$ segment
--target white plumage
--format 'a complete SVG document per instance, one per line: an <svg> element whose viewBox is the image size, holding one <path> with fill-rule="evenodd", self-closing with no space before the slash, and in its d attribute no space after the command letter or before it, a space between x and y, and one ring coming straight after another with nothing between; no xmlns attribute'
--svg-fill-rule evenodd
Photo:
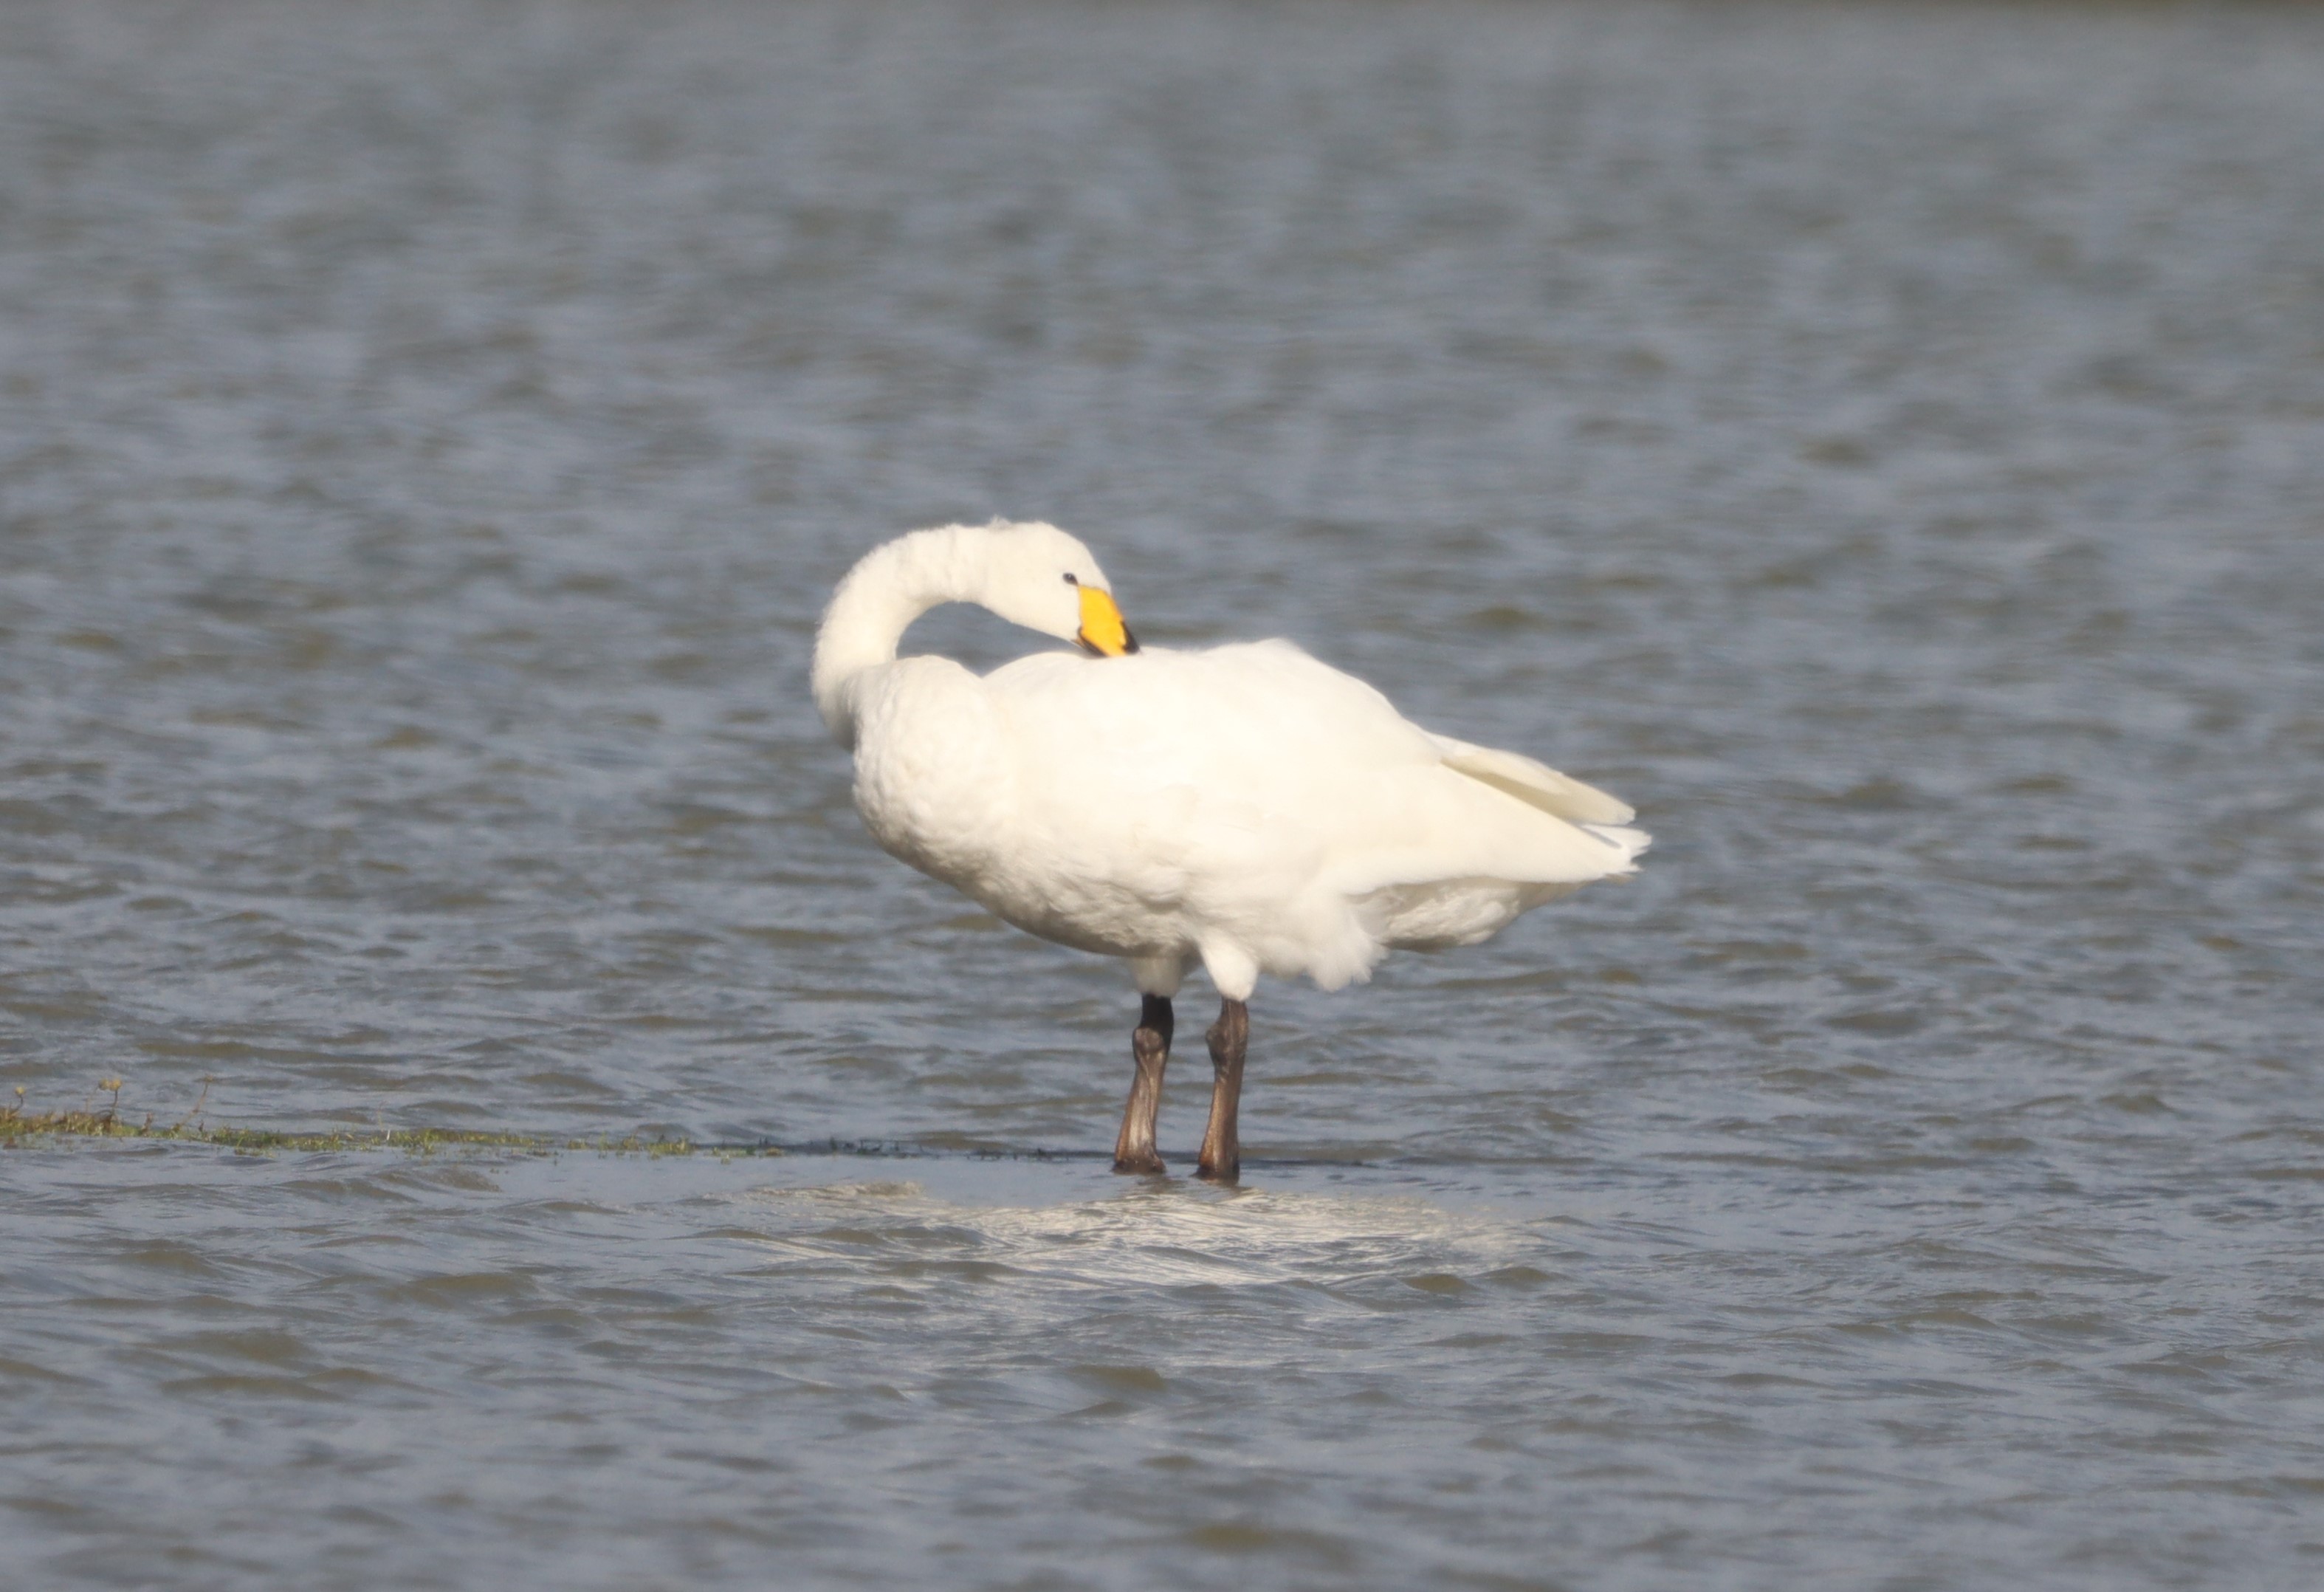
<svg viewBox="0 0 2324 1592"><path fill-rule="evenodd" d="M1278 640L1185 652L1137 648L1087 548L1054 526L1000 523L918 532L874 550L842 582L819 631L814 670L816 699L836 739L854 751L858 810L881 846L1032 934L1127 960L1143 994L1167 998L1197 960L1237 1016L1260 973L1306 976L1328 989L1364 977L1388 950L1475 944L1528 910L1597 879L1631 873L1648 839L1618 800L1521 755L1470 745L1413 726L1378 690ZM942 657L896 658L902 633L921 612L945 601L974 601L1020 625L1115 656L1037 653L980 677Z"/></svg>

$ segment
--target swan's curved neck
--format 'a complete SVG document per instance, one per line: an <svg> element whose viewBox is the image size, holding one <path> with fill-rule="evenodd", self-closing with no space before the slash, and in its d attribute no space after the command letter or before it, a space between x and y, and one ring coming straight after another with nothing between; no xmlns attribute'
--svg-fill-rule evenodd
<svg viewBox="0 0 2324 1592"><path fill-rule="evenodd" d="M841 745L852 749L856 736L853 682L865 671L895 662L900 639L912 623L928 609L947 602L981 600L983 564L967 542L980 532L973 527L953 526L914 533L881 546L863 557L837 588L818 630L812 670L812 691L825 724Z"/></svg>

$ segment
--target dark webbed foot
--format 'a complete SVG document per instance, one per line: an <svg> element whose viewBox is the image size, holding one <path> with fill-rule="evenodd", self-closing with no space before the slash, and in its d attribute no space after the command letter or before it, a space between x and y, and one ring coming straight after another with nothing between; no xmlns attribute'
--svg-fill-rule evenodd
<svg viewBox="0 0 2324 1592"><path fill-rule="evenodd" d="M1173 1008L1168 996L1143 995L1140 1022L1133 1035L1134 1078L1115 1151L1114 1170L1119 1172L1159 1173L1167 1170L1155 1144L1157 1117L1174 1028Z"/></svg>
<svg viewBox="0 0 2324 1592"><path fill-rule="evenodd" d="M1205 1035L1214 1068L1214 1086L1211 1115L1199 1157L1198 1176L1223 1182L1239 1180L1240 1156L1237 1126L1239 1101L1248 1036L1248 1013L1245 1002L1223 999L1219 1018Z"/></svg>

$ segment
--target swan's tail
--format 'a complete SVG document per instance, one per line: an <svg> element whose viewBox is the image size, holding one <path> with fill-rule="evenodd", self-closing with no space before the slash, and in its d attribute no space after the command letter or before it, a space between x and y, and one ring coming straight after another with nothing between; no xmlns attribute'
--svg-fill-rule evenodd
<svg viewBox="0 0 2324 1592"><path fill-rule="evenodd" d="M1632 810L1611 796L1515 754L1465 749L1432 777L1443 782L1447 773L1468 776L1434 786L1435 799L1406 810L1429 812L1432 845L1366 850L1369 877L1348 880L1350 904L1376 947L1433 949L1476 943L1496 933L1519 915L1571 893L1593 880L1633 875L1652 837L1623 822Z"/></svg>
<svg viewBox="0 0 2324 1592"><path fill-rule="evenodd" d="M1623 875L1637 872L1636 859L1652 847L1652 835L1638 828L1612 824L1584 822L1574 825L1577 828L1615 848L1620 853L1619 865L1609 870L1610 875Z"/></svg>
<svg viewBox="0 0 2324 1592"><path fill-rule="evenodd" d="M1637 858L1651 846L1651 835L1628 826L1636 810L1611 794L1518 754L1481 747L1431 733L1448 767L1558 819L1618 854L1608 860L1603 877L1635 873Z"/></svg>

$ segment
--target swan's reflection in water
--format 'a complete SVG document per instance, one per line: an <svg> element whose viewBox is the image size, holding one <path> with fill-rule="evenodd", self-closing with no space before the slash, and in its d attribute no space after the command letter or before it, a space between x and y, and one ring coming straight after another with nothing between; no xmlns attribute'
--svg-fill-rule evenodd
<svg viewBox="0 0 2324 1592"><path fill-rule="evenodd" d="M1249 1189L1224 1194L1190 1186L1127 1189L1105 1198L1047 1206L969 1202L933 1194L919 1181L876 1180L764 1189L749 1196L782 1212L784 1229L766 1239L774 1253L800 1259L843 1257L892 1277L937 1259L968 1260L1039 1282L1044 1288L1231 1288L1268 1284L1296 1284L1327 1289L1416 1274L1480 1273L1506 1264L1528 1247L1520 1226L1478 1215L1456 1215L1418 1199Z"/></svg>

